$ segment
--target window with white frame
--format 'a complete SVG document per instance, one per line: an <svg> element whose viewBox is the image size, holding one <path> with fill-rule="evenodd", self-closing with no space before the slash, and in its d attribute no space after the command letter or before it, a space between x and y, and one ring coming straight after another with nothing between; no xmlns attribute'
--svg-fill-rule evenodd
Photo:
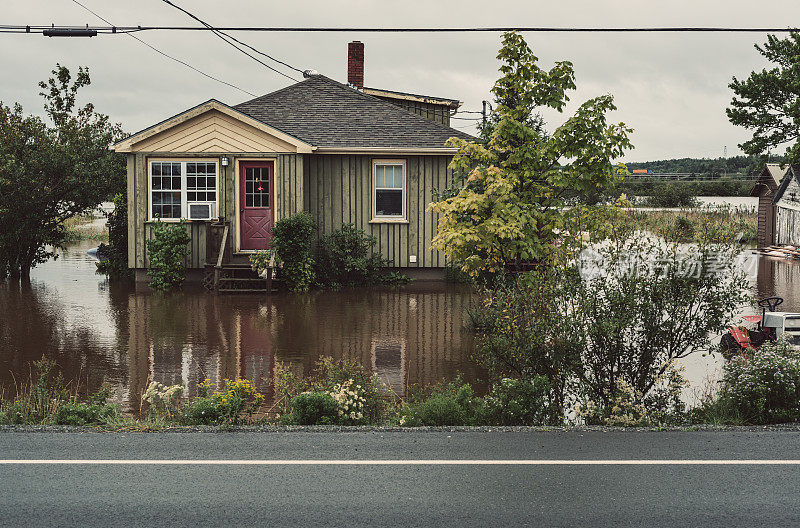
<svg viewBox="0 0 800 528"><path fill-rule="evenodd" d="M215 211L217 203L217 163L213 161L151 161L149 165L150 187L151 219L177 219L189 217L190 208L197 204L212 204Z"/></svg>
<svg viewBox="0 0 800 528"><path fill-rule="evenodd" d="M388 160L384 161L378 160L373 162L373 219L378 220L404 220L406 216L406 166L404 161Z"/></svg>

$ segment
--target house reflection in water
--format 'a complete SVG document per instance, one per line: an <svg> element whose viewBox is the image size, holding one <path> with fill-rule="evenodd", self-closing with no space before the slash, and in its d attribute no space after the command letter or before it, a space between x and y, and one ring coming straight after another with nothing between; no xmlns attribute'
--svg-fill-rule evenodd
<svg viewBox="0 0 800 528"><path fill-rule="evenodd" d="M800 312L800 261L792 259L778 258L758 255L758 271L756 283L756 293L759 298L778 296L784 298L784 303L778 310Z"/></svg>
<svg viewBox="0 0 800 528"><path fill-rule="evenodd" d="M472 336L463 329L465 311L474 296L469 288L420 284L397 289L358 289L302 295L246 296L214 296L197 290L167 296L133 292L128 298L128 321L130 336L128 343L129 375L125 389L126 408L138 410L140 397L150 379L167 384L184 383L189 396L197 395L197 383L206 377L219 384L225 379L250 378L270 402L276 361L281 361L298 375L309 375L322 355L356 361L375 374L395 393L402 396L409 386L429 384L461 374L468 380L475 381L480 374L470 359L473 346Z"/></svg>

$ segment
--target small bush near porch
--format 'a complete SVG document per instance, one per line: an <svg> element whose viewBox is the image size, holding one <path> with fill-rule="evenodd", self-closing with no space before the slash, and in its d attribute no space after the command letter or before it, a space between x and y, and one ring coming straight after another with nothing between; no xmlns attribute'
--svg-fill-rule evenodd
<svg viewBox="0 0 800 528"><path fill-rule="evenodd" d="M153 238L147 241L147 250L149 255L150 265L148 272L150 276L150 286L155 289L162 290L168 290L180 287L186 276L186 265L185 261L188 254L188 246L190 239L183 222L177 223L165 223L160 221L155 223L152 232Z"/></svg>
<svg viewBox="0 0 800 528"><path fill-rule="evenodd" d="M282 264L280 276L287 289L294 292L308 291L312 287L327 289L384 284L400 284L408 282L408 278L402 274L382 272L391 263L373 251L378 239L347 223L340 228L316 239L317 225L308 213L301 213L278 221L272 229L272 246ZM257 254L250 258L255 267L264 261L263 255Z"/></svg>

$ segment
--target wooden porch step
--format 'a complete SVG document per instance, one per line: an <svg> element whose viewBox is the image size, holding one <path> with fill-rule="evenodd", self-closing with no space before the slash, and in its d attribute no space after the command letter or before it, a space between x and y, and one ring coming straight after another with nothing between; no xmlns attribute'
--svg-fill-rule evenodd
<svg viewBox="0 0 800 528"><path fill-rule="evenodd" d="M204 269L204 285L208 290L223 293L271 293L276 290L277 283L274 279L261 277L254 272L249 262L222 262L222 258L218 258L216 263L206 262ZM270 260L270 266L274 265L274 261ZM223 234L223 243L226 238Z"/></svg>
<svg viewBox="0 0 800 528"><path fill-rule="evenodd" d="M235 289L219 288L217 291L220 293L262 293L262 294L266 293L266 288L258 289L259 288L252 289L254 288L246 289Z"/></svg>
<svg viewBox="0 0 800 528"><path fill-rule="evenodd" d="M224 269L252 269L251 265L250 264L240 263L227 263L222 265L223 270Z"/></svg>

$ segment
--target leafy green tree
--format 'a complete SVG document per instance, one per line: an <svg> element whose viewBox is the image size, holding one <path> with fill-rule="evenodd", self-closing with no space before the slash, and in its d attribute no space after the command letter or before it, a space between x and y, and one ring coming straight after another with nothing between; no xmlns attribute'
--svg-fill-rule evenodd
<svg viewBox="0 0 800 528"><path fill-rule="evenodd" d="M65 221L90 209L125 188L124 157L110 151L108 146L123 136L120 126L110 123L108 116L97 113L90 102L80 108L76 104L76 95L79 89L90 84L89 69L79 68L75 81L66 67L57 65L48 81L40 83L49 124L36 116L25 115L20 104L9 107L0 102L0 278L8 276L28 278L33 266L55 256L55 251L65 240Z"/></svg>
<svg viewBox="0 0 800 528"><path fill-rule="evenodd" d="M752 154L761 154L772 148L788 143L786 152L790 162L796 161L800 155L800 143L796 142L800 134L800 85L797 80L800 73L800 32L791 31L788 37L782 38L772 35L767 35L767 41L763 46L756 44L755 48L767 59L776 64L773 68L752 72L746 80L739 80L735 76L729 86L734 93L730 108L726 109L727 116L734 125L742 126L753 131L753 138L739 145L745 153Z"/></svg>
<svg viewBox="0 0 800 528"><path fill-rule="evenodd" d="M588 192L607 187L619 179L611 160L632 147L627 135L632 131L623 124L607 124L606 113L616 109L611 95L598 96L583 103L572 116L550 134L543 134L532 118L542 106L562 111L569 100L568 91L576 89L572 64L567 61L558 62L549 70L542 69L524 39L517 32L507 32L503 38L503 45L498 55L502 76L491 90L499 102L496 110L499 120L485 145L452 137L447 144L458 149L450 167L457 173L468 174L466 182L457 194L432 204L429 209L440 214L438 231L433 241L434 247L445 252L450 261L463 263L464 270L474 274L547 259L564 219L565 196L570 192Z"/></svg>

